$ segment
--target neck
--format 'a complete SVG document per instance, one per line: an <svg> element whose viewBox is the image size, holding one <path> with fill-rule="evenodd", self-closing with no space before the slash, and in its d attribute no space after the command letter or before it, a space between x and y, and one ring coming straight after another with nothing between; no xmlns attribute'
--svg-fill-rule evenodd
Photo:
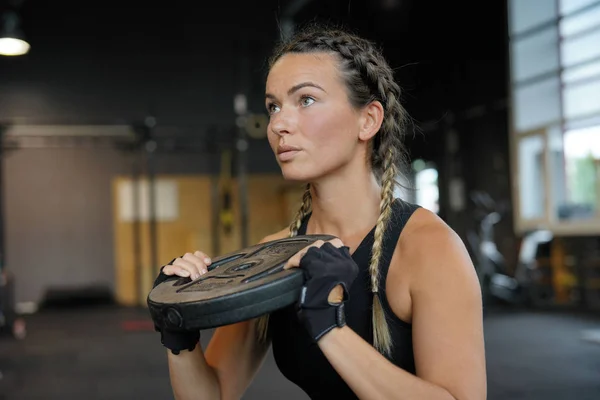
<svg viewBox="0 0 600 400"><path fill-rule="evenodd" d="M366 168L346 166L348 167L324 178L311 183L312 213L307 229L307 233L324 233L333 235L343 239L353 240L357 237L362 237L375 226L380 212L381 188L372 172Z"/></svg>

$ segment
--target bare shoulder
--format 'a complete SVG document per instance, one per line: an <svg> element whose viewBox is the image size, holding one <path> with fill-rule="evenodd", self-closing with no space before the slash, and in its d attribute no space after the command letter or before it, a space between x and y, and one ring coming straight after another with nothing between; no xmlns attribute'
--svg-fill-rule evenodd
<svg viewBox="0 0 600 400"><path fill-rule="evenodd" d="M261 239L259 243L263 243L275 240L277 240L285 238L289 236L289 228L282 229L282 230L266 236L262 239Z"/></svg>
<svg viewBox="0 0 600 400"><path fill-rule="evenodd" d="M474 268L469 255L463 242L459 235L436 214L424 208L420 208L415 212L406 225L398 242L396 251L401 257L395 257L395 261L391 268L407 268L410 278L411 291L416 290L425 285L447 284L458 279L462 281L461 286L466 285L478 290L472 285L478 285Z"/></svg>
<svg viewBox="0 0 600 400"><path fill-rule="evenodd" d="M404 280L395 279L393 284L406 289L402 298L402 289L390 294L399 303L407 299L410 304L415 364L420 377L444 388L457 399L484 399L486 391L486 367L482 315L481 292L476 273L466 248L459 235L435 214L425 209L418 209L410 219L398 242L392 267L397 270L396 276L403 276Z"/></svg>

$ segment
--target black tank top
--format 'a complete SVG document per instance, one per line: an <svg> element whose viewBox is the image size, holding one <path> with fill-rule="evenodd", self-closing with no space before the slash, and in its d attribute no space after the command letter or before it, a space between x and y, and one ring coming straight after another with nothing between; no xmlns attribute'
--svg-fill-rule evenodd
<svg viewBox="0 0 600 400"><path fill-rule="evenodd" d="M314 343L298 320L294 305L272 313L269 324L272 341L274 358L279 369L284 376L305 391L311 399L356 399L356 396L327 360L316 343ZM393 343L393 350L389 360L397 366L411 373L415 374L411 325L401 320L393 313L387 300L385 284L390 263L399 237L409 218L419 206L396 199L393 205L392 217L385 234L382 256L380 263L381 276L379 290L389 326ZM367 342L373 345L372 324L372 294L370 282L369 265L374 238L374 227L363 240L352 256L359 268L359 274L350 289L350 295L345 307L347 325ZM310 214L303 221L298 234L305 234Z"/></svg>

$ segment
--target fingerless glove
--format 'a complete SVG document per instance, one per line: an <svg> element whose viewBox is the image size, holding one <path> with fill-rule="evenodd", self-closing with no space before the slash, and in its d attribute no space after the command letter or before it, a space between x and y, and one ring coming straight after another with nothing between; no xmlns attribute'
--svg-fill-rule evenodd
<svg viewBox="0 0 600 400"><path fill-rule="evenodd" d="M200 339L200 330L178 330L170 327L166 328L164 321L168 316L153 312L153 308L150 308L150 313L154 323L155 330L160 333L161 341L162 345L170 350L173 354L178 355L183 350L193 351ZM154 282L153 287L154 288L160 284L170 280L174 280L181 279L181 277L174 275L167 275L163 273L164 265ZM166 265L171 265L176 260L174 259Z"/></svg>
<svg viewBox="0 0 600 400"><path fill-rule="evenodd" d="M349 299L349 290L358 273L358 267L350 255L348 247L338 248L328 242L319 248L312 246L302 258L299 265L305 274L305 282L298 305L298 315L313 339L317 341L324 335L336 327L343 327L345 323L344 303ZM344 297L342 303L330 303L328 299L330 292L338 285L342 285L344 292Z"/></svg>

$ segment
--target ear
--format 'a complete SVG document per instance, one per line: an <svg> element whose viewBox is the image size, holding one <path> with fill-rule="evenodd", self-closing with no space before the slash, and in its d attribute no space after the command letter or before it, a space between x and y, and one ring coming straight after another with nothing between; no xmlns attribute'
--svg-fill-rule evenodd
<svg viewBox="0 0 600 400"><path fill-rule="evenodd" d="M367 141L371 139L380 129L383 121L384 114L384 110L382 104L378 101L373 101L361 110L359 139L363 141Z"/></svg>

